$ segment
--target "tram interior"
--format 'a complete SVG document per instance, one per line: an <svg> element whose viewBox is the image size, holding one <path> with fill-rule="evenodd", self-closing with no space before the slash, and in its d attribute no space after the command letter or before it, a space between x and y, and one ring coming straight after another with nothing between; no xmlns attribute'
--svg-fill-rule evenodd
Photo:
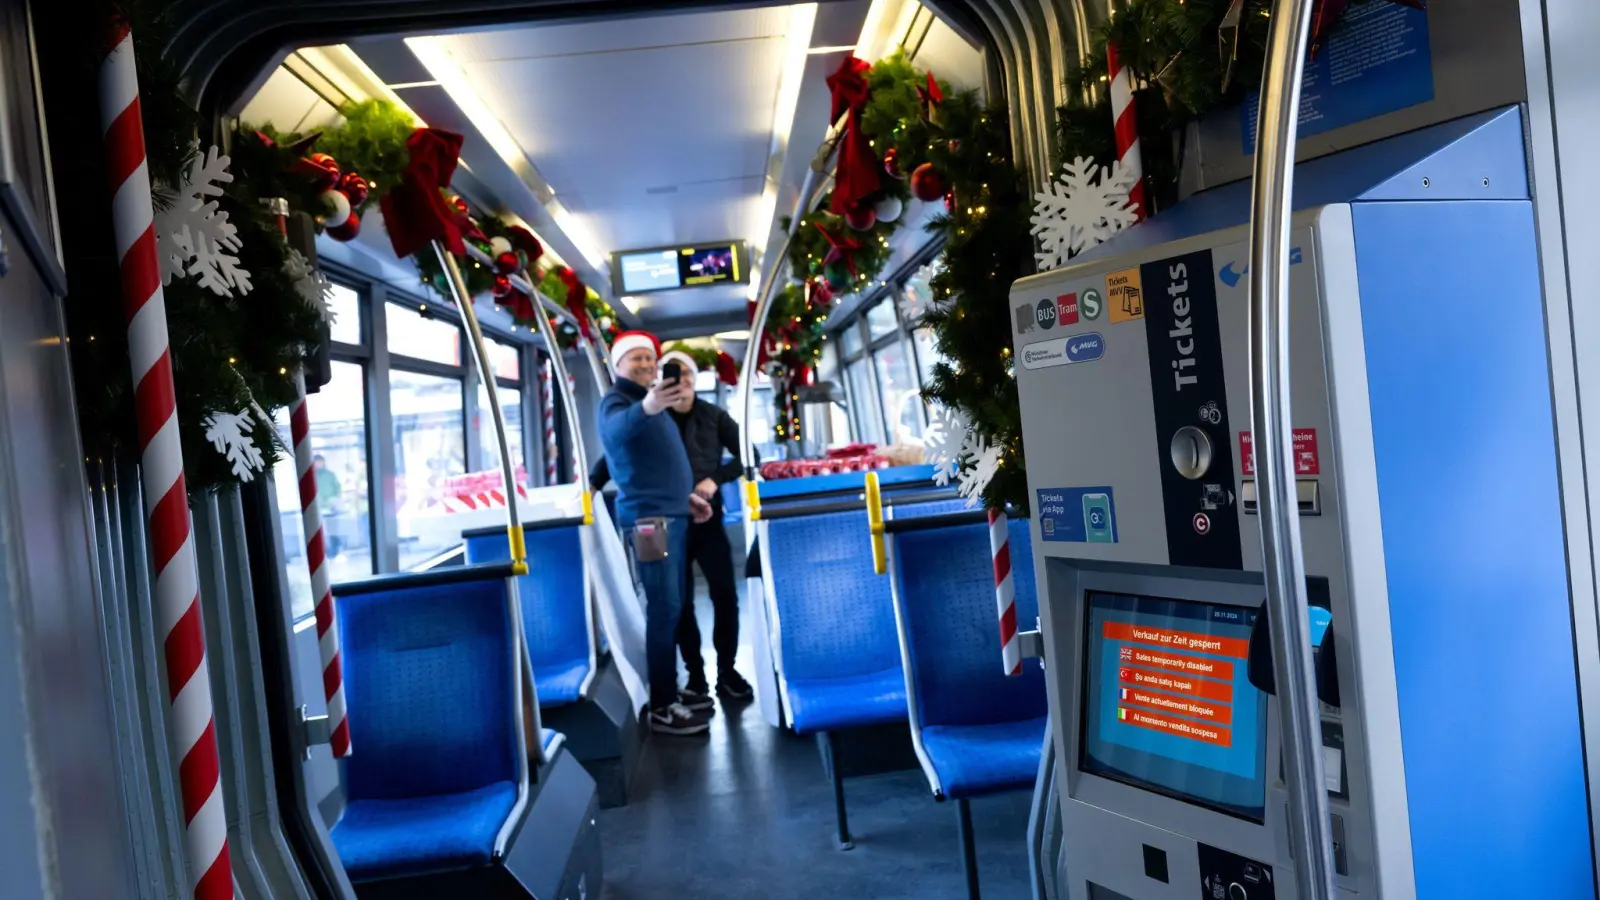
<svg viewBox="0 0 1600 900"><path fill-rule="evenodd" d="M1596 195L1574 161L1600 123L1600 74L1563 35L1600 33L1600 14L1581 0L1188 1L852 0L787 4L142 0L91 6L0 0L0 225L0 661L0 799L4 898L779 900L822 897L1074 900L1596 898L1593 752L1600 665L1583 420L1593 402L1583 209ZM691 367L692 404L737 431L700 492L673 653L687 735L660 728L649 592L636 501L609 473L603 398L633 389L618 342ZM970 183L929 163L898 166L907 133L947 167L976 145L1011 184ZM306 308L271 323L285 294Z"/></svg>

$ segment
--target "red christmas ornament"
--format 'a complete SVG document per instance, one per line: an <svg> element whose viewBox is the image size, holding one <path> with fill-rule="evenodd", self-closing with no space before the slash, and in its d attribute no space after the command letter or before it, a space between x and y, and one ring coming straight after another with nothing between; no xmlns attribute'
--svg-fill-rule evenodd
<svg viewBox="0 0 1600 900"><path fill-rule="evenodd" d="M330 238L342 242L348 242L353 240L359 235L361 220L358 212L352 209L349 214L347 219L340 225L326 228L325 232Z"/></svg>
<svg viewBox="0 0 1600 900"><path fill-rule="evenodd" d="M328 154L317 152L301 159L297 165L299 171L311 178L316 189L322 191L332 189L340 181L341 173L337 161Z"/></svg>
<svg viewBox="0 0 1600 900"><path fill-rule="evenodd" d="M358 208L364 204L369 197L370 187L367 181L361 176L354 172L348 172L340 177L336 189L348 198L353 208Z"/></svg>
<svg viewBox="0 0 1600 900"><path fill-rule="evenodd" d="M498 254L495 258L494 267L497 274L503 276L508 276L517 271L519 267L520 257L515 251L509 251Z"/></svg>
<svg viewBox="0 0 1600 900"><path fill-rule="evenodd" d="M948 188L945 177L932 163L923 163L914 170L910 178L911 191L916 198L924 202L931 202L941 197L947 192Z"/></svg>
<svg viewBox="0 0 1600 900"><path fill-rule="evenodd" d="M846 213L844 218L847 225L854 230L863 232L871 230L877 222L877 215L875 209L869 205L864 205L853 208Z"/></svg>
<svg viewBox="0 0 1600 900"><path fill-rule="evenodd" d="M898 180L904 180L906 176L898 164L898 153L895 148L891 147L885 151L883 158L883 163L886 174Z"/></svg>
<svg viewBox="0 0 1600 900"><path fill-rule="evenodd" d="M495 277L491 291L493 297L498 300L502 300L510 295L514 289L509 279L503 274Z"/></svg>
<svg viewBox="0 0 1600 900"><path fill-rule="evenodd" d="M458 195L452 195L449 201L452 208L456 211L459 216L466 217L470 216L470 208L466 201Z"/></svg>
<svg viewBox="0 0 1600 900"><path fill-rule="evenodd" d="M957 198L955 190L953 188L944 195L944 204L948 212L954 212L957 204Z"/></svg>
<svg viewBox="0 0 1600 900"><path fill-rule="evenodd" d="M961 146L961 141L958 139L950 139L947 143L947 151L952 154L957 153Z"/></svg>

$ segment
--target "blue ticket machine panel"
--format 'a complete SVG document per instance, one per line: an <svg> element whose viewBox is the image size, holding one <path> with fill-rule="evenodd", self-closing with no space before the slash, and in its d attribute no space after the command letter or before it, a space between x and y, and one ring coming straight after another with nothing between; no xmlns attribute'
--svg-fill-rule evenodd
<svg viewBox="0 0 1600 900"><path fill-rule="evenodd" d="M1318 585L1319 679L1323 747L1337 883L1344 897L1441 900L1512 897L1594 898L1594 875L1540 284L1530 201L1394 198L1392 188L1300 210L1293 221L1290 330L1294 473L1307 573ZM1057 868L1069 900L1296 900L1277 700L1250 677L1251 635L1264 600L1250 399L1245 228L1190 215L1177 208L1158 242L1143 225L1087 261L1017 282L1010 305L1077 310L1047 332L1020 324L1014 342L1065 840ZM1075 356L1060 349L1091 333L1096 351ZM1306 165L1303 189L1316 193L1316 167Z"/></svg>

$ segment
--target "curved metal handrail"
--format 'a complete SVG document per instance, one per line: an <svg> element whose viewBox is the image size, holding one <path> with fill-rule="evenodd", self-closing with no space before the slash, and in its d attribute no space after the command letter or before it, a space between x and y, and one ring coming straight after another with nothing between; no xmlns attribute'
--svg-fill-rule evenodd
<svg viewBox="0 0 1600 900"><path fill-rule="evenodd" d="M1278 0L1273 11L1259 106L1250 228L1249 274L1252 411L1266 595L1281 722L1282 756L1290 801L1289 845L1295 862L1296 896L1308 900L1333 900L1335 889L1320 723L1308 623L1305 571L1291 458L1293 447L1289 366L1289 260L1293 175L1300 96L1312 0Z"/></svg>
<svg viewBox="0 0 1600 900"><path fill-rule="evenodd" d="M454 257L439 241L433 241L433 248L447 277L457 305L468 328L469 338L468 345L488 398L499 451L507 514L507 529L513 567L519 576L529 571L521 521L518 511L517 483L507 438L503 413L496 390L493 366L487 354L483 335L470 294Z"/></svg>

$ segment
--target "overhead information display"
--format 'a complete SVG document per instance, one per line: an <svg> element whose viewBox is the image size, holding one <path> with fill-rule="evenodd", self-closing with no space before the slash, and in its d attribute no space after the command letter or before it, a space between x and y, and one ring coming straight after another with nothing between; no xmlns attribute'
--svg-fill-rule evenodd
<svg viewBox="0 0 1600 900"><path fill-rule="evenodd" d="M1237 606L1093 592L1089 594L1085 657L1085 717L1081 769L1257 821L1262 818L1265 783L1263 722L1267 697L1247 681L1248 638L1257 610Z"/></svg>
<svg viewBox="0 0 1600 900"><path fill-rule="evenodd" d="M741 246L737 241L704 245L623 252L615 255L614 269L619 292L627 294L634 294L743 281L747 276L741 269Z"/></svg>

